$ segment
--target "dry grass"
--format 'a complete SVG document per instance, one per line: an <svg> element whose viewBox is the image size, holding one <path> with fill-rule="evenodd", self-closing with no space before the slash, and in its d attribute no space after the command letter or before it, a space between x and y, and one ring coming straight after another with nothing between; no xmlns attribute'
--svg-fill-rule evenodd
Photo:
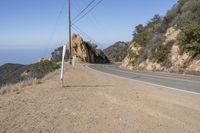
<svg viewBox="0 0 200 133"><path fill-rule="evenodd" d="M25 87L30 86L35 84L39 84L42 82L38 79L27 79L29 80L25 80L13 85L11 84L6 85L1 88L0 91L0 95L3 95L7 93L12 92L20 93L20 90L24 88Z"/></svg>
<svg viewBox="0 0 200 133"><path fill-rule="evenodd" d="M50 80L51 78L60 73L60 69L56 70L55 71L48 74L44 77L43 76L42 81Z"/></svg>
<svg viewBox="0 0 200 133"><path fill-rule="evenodd" d="M30 79L22 81L16 84L9 84L4 86L0 88L0 95L2 95L6 94L10 92L13 92L20 93L21 90L26 87L29 86L42 83L42 81L50 80L51 78L59 73L59 69L46 75L44 78L40 79Z"/></svg>

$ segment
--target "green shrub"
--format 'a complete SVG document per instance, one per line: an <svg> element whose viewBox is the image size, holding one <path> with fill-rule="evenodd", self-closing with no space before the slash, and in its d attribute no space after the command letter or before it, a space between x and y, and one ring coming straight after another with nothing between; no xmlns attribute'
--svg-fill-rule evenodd
<svg viewBox="0 0 200 133"><path fill-rule="evenodd" d="M183 25L189 24L193 21L199 21L200 19L200 0L179 0L178 3L178 7L177 5L178 11L178 13L176 17L173 21L174 26L175 25L178 25L180 27L185 26Z"/></svg>
<svg viewBox="0 0 200 133"><path fill-rule="evenodd" d="M31 65L29 70L30 72L30 77L37 78L41 78L43 77L50 72L52 72L57 69L60 68L60 64L59 66L57 63L50 61L44 61L42 62L41 62Z"/></svg>
<svg viewBox="0 0 200 133"><path fill-rule="evenodd" d="M168 47L167 46L160 43L161 44L156 45L153 51L153 58L155 58L158 63L164 62L168 60L168 56L170 51Z"/></svg>
<svg viewBox="0 0 200 133"><path fill-rule="evenodd" d="M147 29L141 24L137 26L136 25L135 31L133 35L134 39L133 37L133 41L140 45L141 46L146 46L147 43L149 39L149 37Z"/></svg>
<svg viewBox="0 0 200 133"><path fill-rule="evenodd" d="M192 53L194 57L200 54L200 23L198 22L192 22L192 23L187 25L182 28L182 32L179 34L177 38L181 44L182 44L185 51Z"/></svg>
<svg viewBox="0 0 200 133"><path fill-rule="evenodd" d="M194 57L195 57L200 54L200 43L196 42L192 42L191 44L186 44L185 47L188 51L190 51L193 56Z"/></svg>
<svg viewBox="0 0 200 133"><path fill-rule="evenodd" d="M60 67L61 66L56 63L51 61L44 61L42 62L30 65L11 64L6 64L0 67L0 87L9 84L14 84L23 81L31 79L39 78L43 78L44 76L50 72L52 72Z"/></svg>

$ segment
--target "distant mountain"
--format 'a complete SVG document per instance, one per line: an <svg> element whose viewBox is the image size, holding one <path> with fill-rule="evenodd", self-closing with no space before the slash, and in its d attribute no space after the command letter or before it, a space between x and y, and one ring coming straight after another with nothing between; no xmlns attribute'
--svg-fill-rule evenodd
<svg viewBox="0 0 200 133"><path fill-rule="evenodd" d="M108 57L112 62L121 62L125 57L127 53L128 43L120 41L119 41L105 49L103 51Z"/></svg>

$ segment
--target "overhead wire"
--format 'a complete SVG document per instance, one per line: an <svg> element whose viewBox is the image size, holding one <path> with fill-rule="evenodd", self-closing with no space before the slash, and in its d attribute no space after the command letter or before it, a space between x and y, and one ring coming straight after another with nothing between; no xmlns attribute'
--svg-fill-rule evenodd
<svg viewBox="0 0 200 133"><path fill-rule="evenodd" d="M72 21L74 24L75 24L85 17L87 15L97 7L103 0L98 1L92 8L91 8L84 14L76 20Z"/></svg>
<svg viewBox="0 0 200 133"><path fill-rule="evenodd" d="M96 0L92 0L83 10L72 19L72 21L74 21L78 18L91 6Z"/></svg>
<svg viewBox="0 0 200 133"><path fill-rule="evenodd" d="M83 35L92 41L95 41L93 42L97 43L92 37L82 30L77 26L73 24L72 27L76 29L76 32L78 29L79 33L83 34L81 35L85 34Z"/></svg>
<svg viewBox="0 0 200 133"><path fill-rule="evenodd" d="M83 36L85 36L87 38L92 42L98 45L103 46L99 43L93 38L88 34L78 27L77 25L73 24L72 27L73 29Z"/></svg>
<svg viewBox="0 0 200 133"><path fill-rule="evenodd" d="M99 0L96 4L93 3L97 0L93 0L88 4L87 4L85 8L82 10L81 11L81 12L72 19L72 27L74 31L75 29L75 31L89 39L89 40L101 46L99 43L96 43L98 42L94 39L92 37L82 30L76 25L74 24L76 23L82 19L88 14L96 8L103 0ZM93 5L95 6L92 6ZM90 10L87 10L88 9Z"/></svg>

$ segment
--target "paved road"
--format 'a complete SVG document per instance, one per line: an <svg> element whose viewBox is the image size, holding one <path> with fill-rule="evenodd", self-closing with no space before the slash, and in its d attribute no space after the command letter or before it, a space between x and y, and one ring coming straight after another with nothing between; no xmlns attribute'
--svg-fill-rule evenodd
<svg viewBox="0 0 200 133"><path fill-rule="evenodd" d="M154 72L150 72L132 71L123 69L118 67L118 65L102 65L97 64L93 65L88 65L89 67L98 71L99 71L110 74L126 78L136 80L161 86L163 86L177 89L187 91L194 93L200 94L200 76L187 75L168 73Z"/></svg>

